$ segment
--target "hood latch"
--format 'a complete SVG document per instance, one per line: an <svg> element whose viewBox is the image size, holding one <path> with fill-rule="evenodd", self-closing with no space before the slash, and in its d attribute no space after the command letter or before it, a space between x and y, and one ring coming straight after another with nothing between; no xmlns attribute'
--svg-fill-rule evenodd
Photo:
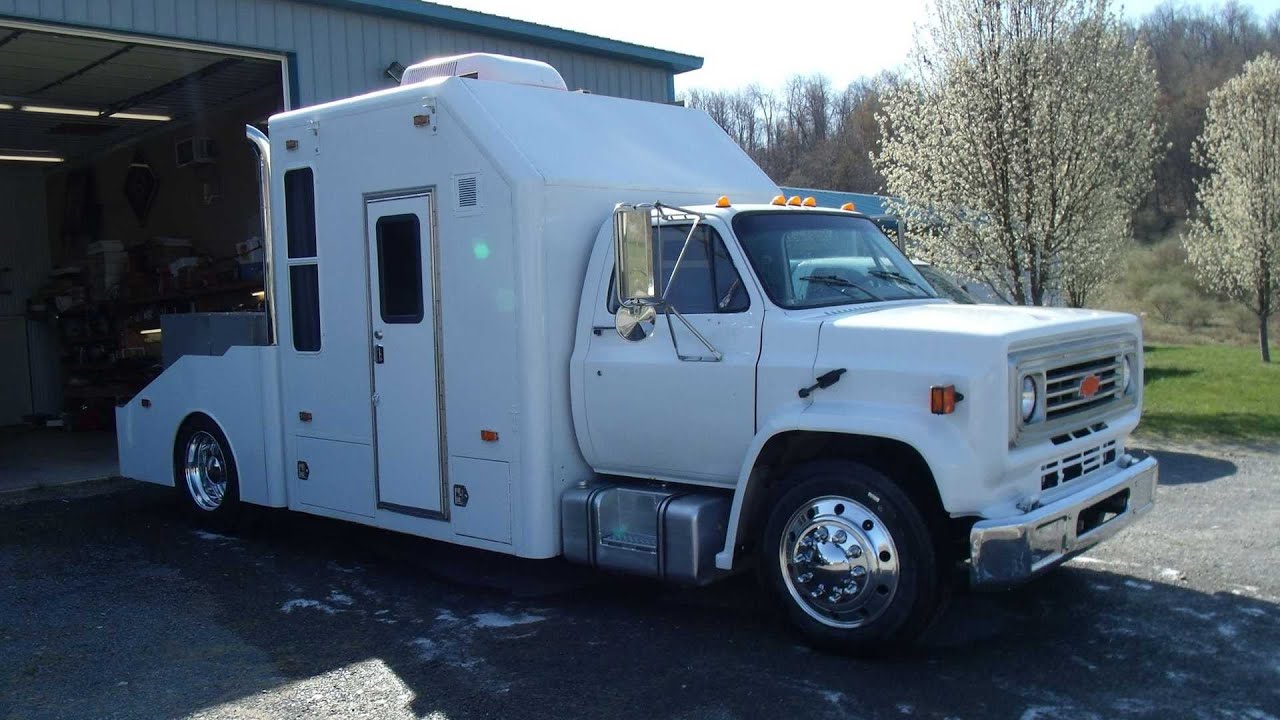
<svg viewBox="0 0 1280 720"><path fill-rule="evenodd" d="M821 375L816 378L816 383L810 386L801 389L797 392L800 398L806 398L810 396L814 390L826 388L838 382L842 375L847 372L847 368L840 368L828 372Z"/></svg>

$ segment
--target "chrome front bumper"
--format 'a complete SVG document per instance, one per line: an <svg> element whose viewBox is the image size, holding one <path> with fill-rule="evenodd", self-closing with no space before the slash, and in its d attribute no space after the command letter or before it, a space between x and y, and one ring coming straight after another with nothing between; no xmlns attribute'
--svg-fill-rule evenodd
<svg viewBox="0 0 1280 720"><path fill-rule="evenodd" d="M1110 477L1080 492L1016 517L978 521L970 531L971 585L983 588L1016 585L1062 563L1122 530L1153 507L1158 473L1157 461L1153 458L1138 459L1125 454L1116 462L1120 469Z"/></svg>

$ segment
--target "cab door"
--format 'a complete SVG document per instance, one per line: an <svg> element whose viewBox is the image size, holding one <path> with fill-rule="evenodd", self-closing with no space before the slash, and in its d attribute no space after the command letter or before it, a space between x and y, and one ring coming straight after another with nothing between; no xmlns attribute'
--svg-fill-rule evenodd
<svg viewBox="0 0 1280 720"><path fill-rule="evenodd" d="M436 271L431 193L366 198L369 278L376 494L378 508L427 517L444 516L443 494L446 480L443 464L442 391L440 381Z"/></svg>
<svg viewBox="0 0 1280 720"><path fill-rule="evenodd" d="M593 463L599 472L723 483L735 482L755 431L755 390L764 306L737 268L743 267L712 224L699 224L667 299L721 356L719 360L708 360L709 350L675 317L670 324L660 314L652 336L638 342L625 341L614 329L615 293L612 283L612 256L607 264L610 275L608 298L599 301L583 369L583 396ZM659 231L664 287L670 282L672 270L688 235L689 225L666 225ZM673 330L682 355L689 359L680 359L672 342Z"/></svg>

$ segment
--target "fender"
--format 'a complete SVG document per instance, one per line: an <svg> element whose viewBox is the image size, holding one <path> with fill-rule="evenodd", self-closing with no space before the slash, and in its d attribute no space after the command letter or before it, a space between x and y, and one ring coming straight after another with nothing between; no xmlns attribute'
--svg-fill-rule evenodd
<svg viewBox="0 0 1280 720"><path fill-rule="evenodd" d="M280 443L277 434L279 423L267 424L263 408L278 408L274 377L268 374L276 360L274 346L234 346L221 356L182 356L127 403L116 409L117 447L121 475L164 486L174 486L173 467L174 445L181 422L196 412L210 417L222 430L235 457L241 480L241 499L250 503L278 507L286 505L285 482L278 463L268 463L267 448L276 453ZM147 408L141 404L144 398L151 403Z"/></svg>
<svg viewBox="0 0 1280 720"><path fill-rule="evenodd" d="M758 457L770 439L782 433L793 431L807 431L882 438L902 442L916 449L932 472L944 507L952 514L965 511L974 498L964 488L983 488L982 477L984 468L975 449L971 447L960 420L952 416L936 416L895 405L827 401L815 403L804 408L793 406L771 416L762 424L746 454L735 488L724 548L715 558L718 569L731 570L734 566L738 535L743 525L743 508L756 484L764 482L754 471Z"/></svg>

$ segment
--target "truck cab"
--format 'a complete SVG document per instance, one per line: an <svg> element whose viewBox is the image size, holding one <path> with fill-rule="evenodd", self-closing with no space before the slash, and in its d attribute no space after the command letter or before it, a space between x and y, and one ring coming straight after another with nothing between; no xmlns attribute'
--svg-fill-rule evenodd
<svg viewBox="0 0 1280 720"><path fill-rule="evenodd" d="M628 237L602 227L586 277L573 362L575 424L584 455L599 474L734 490L726 540L714 563L723 572L750 558L805 634L847 647L854 632L881 621L910 586L924 608L936 601L932 578L962 566L975 587L999 587L1024 582L1106 537L1153 506L1156 461L1126 454L1124 442L1139 420L1141 400L1141 331L1133 316L1085 310L964 305L942 298L870 219L851 211L821 208L779 196L770 204L735 205L727 196L708 206L640 208L652 221L651 241L638 235L627 264Z"/></svg>
<svg viewBox="0 0 1280 720"><path fill-rule="evenodd" d="M908 642L934 619L952 582L995 588L1025 582L1121 530L1153 506L1157 463L1125 448L1142 410L1142 343L1136 317L1095 311L957 304L943 298L868 217L785 196L705 114L689 109L568 92L547 64L480 54L423 62L409 69L401 87L274 116L267 135L248 129L261 157L267 311L234 321L266 330L237 342L165 344L172 365L116 413L122 474L174 488L185 509L203 523L231 526L242 504L282 507L523 557L549 557L696 586L753 568L782 615L812 643L848 652L873 651ZM166 318L208 325L228 318Z"/></svg>

